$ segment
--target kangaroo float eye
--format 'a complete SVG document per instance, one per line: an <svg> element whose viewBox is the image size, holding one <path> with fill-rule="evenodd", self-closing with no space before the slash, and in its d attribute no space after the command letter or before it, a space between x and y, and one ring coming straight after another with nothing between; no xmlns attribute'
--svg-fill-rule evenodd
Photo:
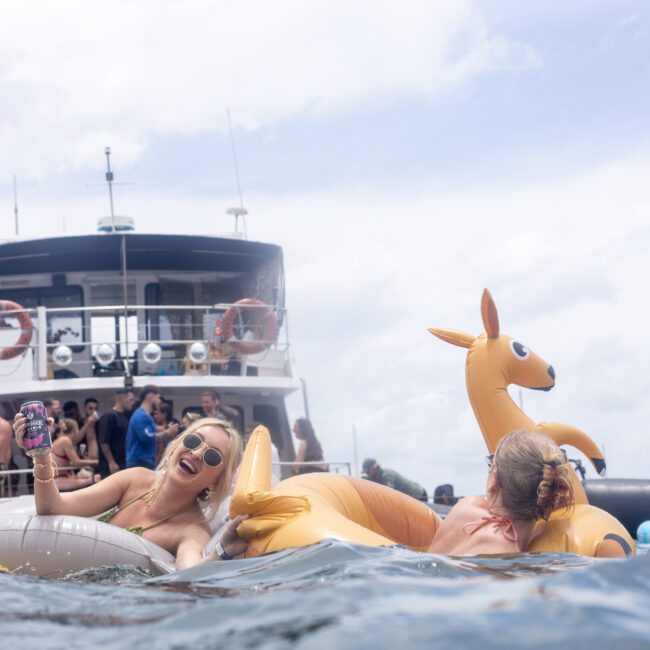
<svg viewBox="0 0 650 650"><path fill-rule="evenodd" d="M519 360L523 361L527 359L530 355L528 348L521 343L515 340L510 340L510 348L514 356Z"/></svg>

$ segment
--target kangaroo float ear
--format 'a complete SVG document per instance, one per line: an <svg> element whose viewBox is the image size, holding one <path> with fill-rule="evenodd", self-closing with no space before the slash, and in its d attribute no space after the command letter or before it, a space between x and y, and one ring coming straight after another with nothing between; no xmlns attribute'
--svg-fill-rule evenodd
<svg viewBox="0 0 650 650"><path fill-rule="evenodd" d="M481 303L481 314L485 330L489 338L497 338L499 335L499 320L496 306L488 289L487 288L483 291Z"/></svg>
<svg viewBox="0 0 650 650"><path fill-rule="evenodd" d="M465 348L469 348L476 338L472 335L457 331L435 328L428 328L428 331L437 337L446 342Z"/></svg>

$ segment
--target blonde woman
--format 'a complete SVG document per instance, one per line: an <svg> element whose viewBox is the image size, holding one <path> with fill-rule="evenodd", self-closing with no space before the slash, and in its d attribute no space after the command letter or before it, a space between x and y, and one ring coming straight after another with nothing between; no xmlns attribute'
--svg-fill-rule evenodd
<svg viewBox="0 0 650 650"><path fill-rule="evenodd" d="M177 569L183 569L213 559L229 559L246 551L247 543L238 537L236 528L245 517L240 515L228 524L214 553L205 559L201 552L212 535L201 505L207 506L208 518L215 512L227 494L233 475L241 460L243 446L240 435L225 421L214 418L205 418L196 421L182 434L169 444L156 471L138 467L123 470L111 475L99 483L72 493L60 494L54 479L53 459L50 453L36 457L34 466L36 511L40 515L71 515L93 517L104 513L102 520L140 535L175 555ZM25 417L18 412L13 422L18 444L22 447L25 428Z"/></svg>

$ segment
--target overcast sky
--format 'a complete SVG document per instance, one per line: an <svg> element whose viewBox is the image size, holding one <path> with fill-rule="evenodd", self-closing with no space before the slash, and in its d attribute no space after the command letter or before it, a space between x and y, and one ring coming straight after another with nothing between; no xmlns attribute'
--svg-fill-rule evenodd
<svg viewBox="0 0 650 650"><path fill-rule="evenodd" d="M523 390L524 410L535 420L566 422L583 429L606 449L611 477L650 477L650 353L648 348L650 219L650 6L641 0L518 2L337 0L220 2L203 0L93 3L21 0L0 7L0 222L7 237L13 232L13 174L18 178L22 236L94 231L97 217L108 212L105 189L89 185L102 180L104 145L111 145L117 180L134 183L116 188L116 210L134 217L140 231L223 233L233 228L224 211L237 200L226 113L229 106L237 146L250 239L276 243L284 247L292 341L297 367L309 386L310 415L329 459L352 460L352 426L357 428L360 460L368 454L426 486L452 481L458 493L480 492L485 482L485 446L469 406L464 383L465 351L431 337L426 327L457 328L477 335L482 329L479 308L482 289L489 286L499 309L502 330L522 340L556 368L557 386L549 394ZM292 417L302 415L298 400L291 400Z"/></svg>

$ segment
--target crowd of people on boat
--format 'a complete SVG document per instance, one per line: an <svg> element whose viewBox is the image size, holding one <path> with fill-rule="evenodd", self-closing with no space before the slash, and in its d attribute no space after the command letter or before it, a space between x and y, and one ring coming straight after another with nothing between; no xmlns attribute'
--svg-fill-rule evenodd
<svg viewBox="0 0 650 650"><path fill-rule="evenodd" d="M62 491L70 491L98 482L121 470L133 467L141 467L154 470L161 460L168 445L200 418L215 418L226 422L241 431L240 413L236 409L223 403L218 392L209 389L200 395L200 407L186 409L178 419L175 415L172 404L165 400L158 386L148 385L139 391L137 401L133 390L127 388L116 390L112 407L103 413L99 412L99 400L91 396L86 398L81 406L75 401L63 402L56 398L49 398L44 401L48 416L51 420L52 458L57 470L55 481ZM297 441L295 459L290 469L293 474L328 471L329 467L325 461L321 444L316 435L312 423L306 418L299 418L292 428ZM18 470L11 446L12 431L9 421L0 418L0 470ZM7 484L6 495L16 495L20 474L5 478ZM273 446L274 477L280 478L278 450ZM258 423L248 424L243 433L244 444ZM31 493L34 489L34 477L26 473L26 487Z"/></svg>

